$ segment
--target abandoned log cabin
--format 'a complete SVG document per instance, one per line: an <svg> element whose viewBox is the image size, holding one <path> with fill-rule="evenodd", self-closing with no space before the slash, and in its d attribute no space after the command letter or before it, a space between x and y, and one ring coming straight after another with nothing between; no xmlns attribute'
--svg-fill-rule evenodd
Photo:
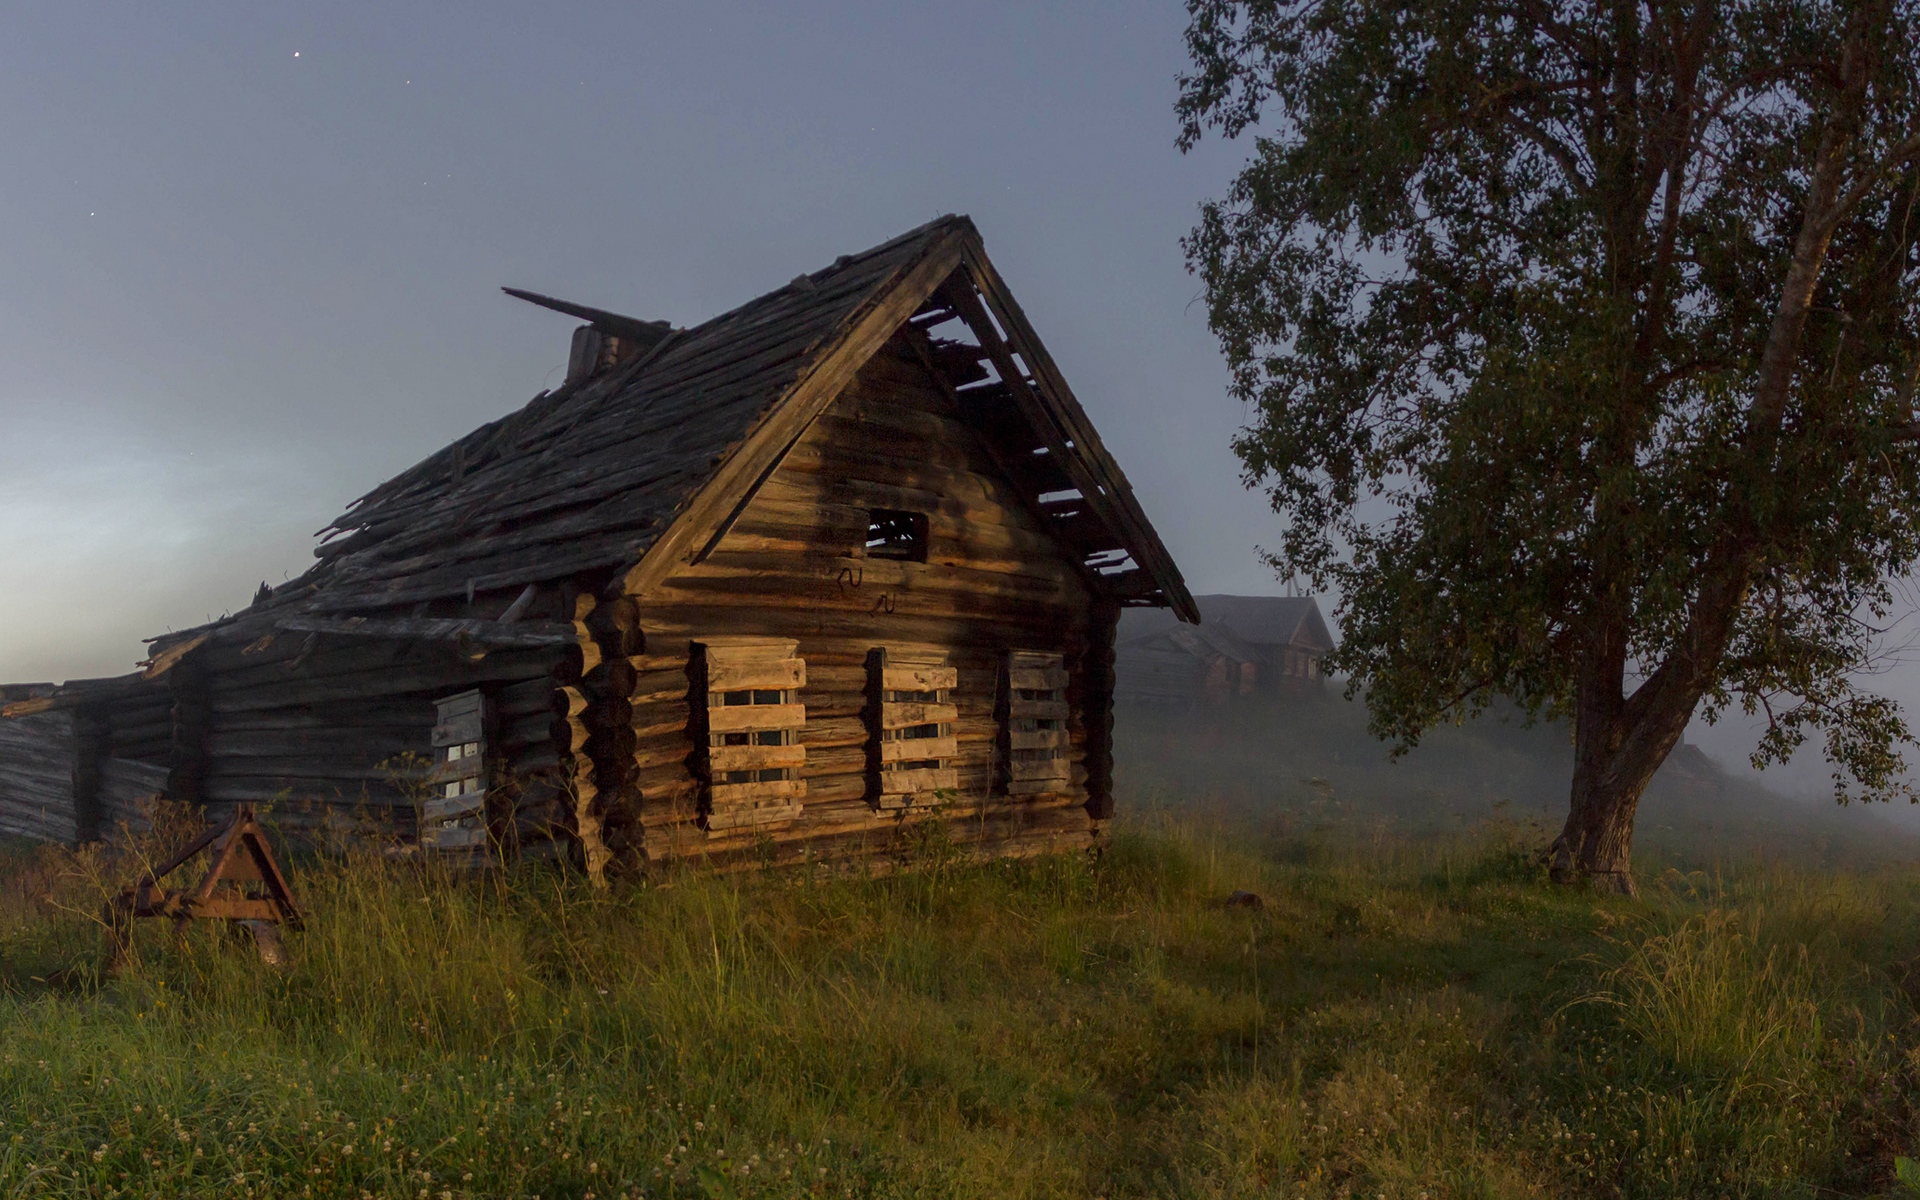
<svg viewBox="0 0 1920 1200"><path fill-rule="evenodd" d="M1180 575L1078 402L986 256L971 221L948 216L687 330L515 291L514 295L579 319L564 385L464 437L363 497L325 531L315 567L219 622L155 639L142 679L163 682L171 702L170 795L217 809L243 801L271 804L283 827L349 826L371 811L448 854L499 844L526 854L570 846L596 872L615 857L643 865L693 857L746 861L882 855L903 819L946 820L954 841L985 855L1087 846L1112 811L1111 722L1115 628L1123 607L1158 606L1198 619ZM62 704L57 695L13 707L21 712Z"/></svg>

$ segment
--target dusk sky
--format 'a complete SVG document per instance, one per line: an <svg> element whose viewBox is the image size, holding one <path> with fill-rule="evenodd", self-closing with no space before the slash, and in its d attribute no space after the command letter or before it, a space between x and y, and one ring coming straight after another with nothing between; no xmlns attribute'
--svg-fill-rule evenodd
<svg viewBox="0 0 1920 1200"><path fill-rule="evenodd" d="M1178 245L1202 197L1221 188L1239 155L1225 147L1183 158L1172 146L1183 12L1169 3L1057 5L690 5L231 6L49 5L16 13L0 51L5 269L0 275L0 680L53 679L124 672L142 656L141 639L245 604L262 578L277 582L311 562L312 535L357 495L457 436L560 382L573 321L502 296L503 283L688 326L945 212L969 213L1197 590L1278 590L1253 552L1277 520L1240 487L1227 441L1240 420Z"/></svg>
<svg viewBox="0 0 1920 1200"><path fill-rule="evenodd" d="M507 284L687 326L938 215L968 213L1196 591L1282 592L1255 554L1279 522L1240 482L1228 441L1241 419L1179 246L1201 199L1223 189L1243 151L1215 143L1182 157L1172 113L1185 13L1178 3L924 4L152 5L72 3L14 7L1 47L0 247L0 681L124 673L143 655L141 639L245 605L260 580L282 581L311 562L312 534L368 488L562 378L572 321L501 295ZM1910 689L1909 666L1886 678L1896 694Z"/></svg>

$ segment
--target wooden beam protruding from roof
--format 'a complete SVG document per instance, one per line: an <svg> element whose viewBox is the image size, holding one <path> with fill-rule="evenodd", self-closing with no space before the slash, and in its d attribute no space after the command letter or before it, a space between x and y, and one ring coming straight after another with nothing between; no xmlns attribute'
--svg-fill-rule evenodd
<svg viewBox="0 0 1920 1200"><path fill-rule="evenodd" d="M667 321L647 321L558 299L511 287L502 287L502 291L511 296L586 321L603 332L622 339L632 339L638 351L643 352L665 338L673 329Z"/></svg>

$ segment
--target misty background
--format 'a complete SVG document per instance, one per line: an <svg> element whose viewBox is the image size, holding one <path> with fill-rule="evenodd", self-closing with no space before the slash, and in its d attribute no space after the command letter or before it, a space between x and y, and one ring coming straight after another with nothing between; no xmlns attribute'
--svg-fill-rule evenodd
<svg viewBox="0 0 1920 1200"><path fill-rule="evenodd" d="M572 321L501 295L508 284L687 326L946 212L968 212L1196 592L1280 593L1255 548L1277 541L1278 519L1242 483L1228 442L1247 414L1225 395L1226 374L1179 246L1202 198L1223 191L1245 154L1215 141L1181 156L1172 112L1185 18L1179 3L708 3L251 6L37 3L13 7L0 53L0 159L0 567L0 682L122 674L143 656L142 639L244 606L261 580L280 582L311 563L312 534L373 485L562 378ZM1689 735L1730 770L1743 774L1753 727L1740 720ZM1825 793L1826 767L1809 753L1769 782L1800 797ZM1920 708L1920 666L1894 658L1873 685Z"/></svg>

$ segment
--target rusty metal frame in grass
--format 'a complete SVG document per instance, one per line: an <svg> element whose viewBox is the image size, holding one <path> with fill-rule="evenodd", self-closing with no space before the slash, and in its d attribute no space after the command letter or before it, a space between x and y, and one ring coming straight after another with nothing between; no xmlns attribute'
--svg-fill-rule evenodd
<svg viewBox="0 0 1920 1200"><path fill-rule="evenodd" d="M303 917L250 804L241 804L225 824L211 828L109 902L107 915L116 937L116 953L126 945L134 918L159 917L172 919L177 934L193 919L212 919L236 922L251 935L264 960L277 966L285 959L275 926L299 930ZM211 864L204 878L192 889L175 890L162 884L165 877L205 851Z"/></svg>

